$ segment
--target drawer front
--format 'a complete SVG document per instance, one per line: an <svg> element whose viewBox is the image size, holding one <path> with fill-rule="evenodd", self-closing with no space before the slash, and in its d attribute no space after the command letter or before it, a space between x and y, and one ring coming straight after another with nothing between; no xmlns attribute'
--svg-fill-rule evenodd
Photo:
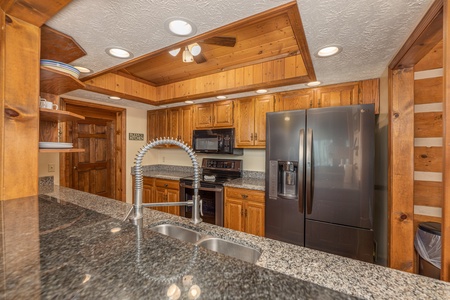
<svg viewBox="0 0 450 300"><path fill-rule="evenodd" d="M179 181L171 180L156 179L155 184L156 187L164 188L169 189L174 189L179 190Z"/></svg>
<svg viewBox="0 0 450 300"><path fill-rule="evenodd" d="M225 190L226 196L228 198L232 198L245 200L259 202L264 203L265 201L265 193L261 191L251 190L247 189L233 188L228 188L228 186Z"/></svg>
<svg viewBox="0 0 450 300"><path fill-rule="evenodd" d="M144 185L148 185L153 186L154 184L155 179L151 177L143 177L143 183ZM133 182L134 180L134 175L133 177Z"/></svg>

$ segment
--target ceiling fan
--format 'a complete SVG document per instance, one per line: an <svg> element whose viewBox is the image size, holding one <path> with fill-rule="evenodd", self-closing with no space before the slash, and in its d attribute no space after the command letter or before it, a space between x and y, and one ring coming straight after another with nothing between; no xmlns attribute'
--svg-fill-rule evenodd
<svg viewBox="0 0 450 300"><path fill-rule="evenodd" d="M236 37L221 37L217 36L219 37L214 37L205 39L201 41L196 42L184 47L182 55L183 62L188 63L195 61L198 64L203 63L207 61L206 57L201 53L201 48L200 44L206 44L222 46L229 47L234 47L236 43ZM181 50L181 48L177 48L170 51L169 52L172 56L176 57Z"/></svg>

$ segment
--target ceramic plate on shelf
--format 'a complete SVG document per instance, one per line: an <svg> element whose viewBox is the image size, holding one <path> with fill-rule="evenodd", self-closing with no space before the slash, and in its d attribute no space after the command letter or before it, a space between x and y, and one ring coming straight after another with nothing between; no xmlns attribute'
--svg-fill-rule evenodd
<svg viewBox="0 0 450 300"><path fill-rule="evenodd" d="M49 142L39 142L39 148L44 149L68 149L73 148L73 143L67 143Z"/></svg>

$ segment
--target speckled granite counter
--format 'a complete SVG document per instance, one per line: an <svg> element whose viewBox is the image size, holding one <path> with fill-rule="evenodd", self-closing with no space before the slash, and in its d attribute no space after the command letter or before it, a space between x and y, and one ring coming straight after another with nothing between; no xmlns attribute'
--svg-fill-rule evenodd
<svg viewBox="0 0 450 300"><path fill-rule="evenodd" d="M233 180L224 184L224 186L228 187L232 187L239 188L255 190L264 191L265 189L265 180L263 179L255 178L243 177L245 178L241 178Z"/></svg>
<svg viewBox="0 0 450 300"><path fill-rule="evenodd" d="M194 175L193 174L193 168L191 167L180 166L166 165L148 165L143 167L143 177L151 177L163 179L174 180L178 180L182 178ZM134 170L132 168L131 174L135 175L134 174Z"/></svg>
<svg viewBox="0 0 450 300"><path fill-rule="evenodd" d="M230 258L145 230L137 235L135 227L116 219L111 219L96 213L83 211L84 218L77 220L78 213L70 213L65 211L77 211L76 207L69 207L68 202L93 210L114 218L123 218L130 205L116 201L56 186L51 190L42 190L44 201L49 202L49 211L42 216L42 224L51 224L53 215L61 216L61 224L72 224L68 227L56 224L45 229L46 234L40 234L40 274L38 286L42 298L141 298L164 298L168 287L172 282L182 286L181 277L188 274L194 276L194 282L202 288L202 299L226 298L239 299L255 298L259 299L286 298L348 299L350 295L367 299L450 299L450 284L443 282L309 249L222 228L204 223L194 226L186 219L147 209L145 213L144 225L166 223L172 223L192 228L205 233L261 249L262 255L255 266ZM13 284L7 287L6 295L35 288L36 284L30 284L29 278L20 278L26 274L7 274L6 278L13 278ZM111 228L121 228L120 233L111 233Z"/></svg>

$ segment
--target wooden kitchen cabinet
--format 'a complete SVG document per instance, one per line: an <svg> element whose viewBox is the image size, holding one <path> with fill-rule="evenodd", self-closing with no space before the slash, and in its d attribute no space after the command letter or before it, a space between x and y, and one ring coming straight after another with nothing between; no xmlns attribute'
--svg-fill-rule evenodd
<svg viewBox="0 0 450 300"><path fill-rule="evenodd" d="M266 113L274 111L275 105L274 95L264 96L247 98L236 100L236 106L235 110L236 120L236 148L265 148L266 142Z"/></svg>
<svg viewBox="0 0 450 300"><path fill-rule="evenodd" d="M147 141L149 141L162 137L167 137L167 109L162 109L164 110L152 110L147 112ZM162 148L166 146L158 146L158 148Z"/></svg>
<svg viewBox="0 0 450 300"><path fill-rule="evenodd" d="M175 202L179 202L179 181L175 180L168 180L150 177L143 177L143 188L142 199L143 203ZM149 209L154 209L160 211L173 214L175 215L179 215L179 207L152 207ZM136 177L132 176L133 200L133 204L135 200L134 196L135 178Z"/></svg>
<svg viewBox="0 0 450 300"><path fill-rule="evenodd" d="M323 87L315 89L315 103L314 107L323 107L340 106L355 105L359 104L359 82L349 83L335 85L327 87Z"/></svg>
<svg viewBox="0 0 450 300"><path fill-rule="evenodd" d="M155 194L156 202L179 202L179 181L173 180L169 180L155 178ZM162 207L162 211L170 213L175 215L179 215L180 210L180 206L173 206L169 207Z"/></svg>
<svg viewBox="0 0 450 300"><path fill-rule="evenodd" d="M173 137L173 138L181 140L185 142L190 146L192 145L192 112L192 106L184 106L182 107L172 108L167 110L167 119L168 137ZM177 147L176 145L171 147Z"/></svg>
<svg viewBox="0 0 450 300"><path fill-rule="evenodd" d="M260 236L264 236L265 228L264 229L265 217L265 195L262 191L225 187L225 202L224 223L224 227Z"/></svg>
<svg viewBox="0 0 450 300"><path fill-rule="evenodd" d="M194 105L194 129L201 129L220 128L233 127L233 100L227 100L223 101Z"/></svg>
<svg viewBox="0 0 450 300"><path fill-rule="evenodd" d="M277 105L277 111L299 110L312 108L315 107L314 90L312 89L306 89L302 90L299 90L287 92L283 92L278 94Z"/></svg>

